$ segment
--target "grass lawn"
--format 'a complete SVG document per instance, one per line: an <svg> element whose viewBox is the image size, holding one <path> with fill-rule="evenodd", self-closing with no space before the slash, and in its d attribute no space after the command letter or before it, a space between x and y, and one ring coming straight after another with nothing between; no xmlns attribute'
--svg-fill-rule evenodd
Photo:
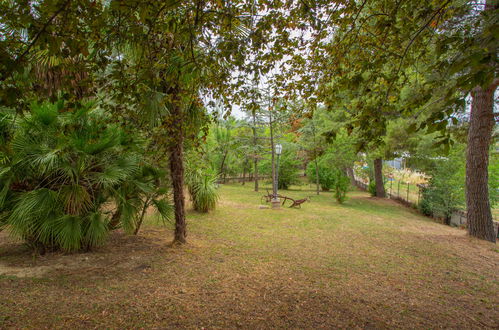
<svg viewBox="0 0 499 330"><path fill-rule="evenodd" d="M220 187L222 198L217 210L209 214L188 213L189 244L182 246L169 246L172 236L171 229L158 225L151 214L143 231L136 237L114 232L106 245L91 253L67 255L57 253L34 257L20 243L9 240L4 232L0 236L0 328L141 328L236 328L330 328L334 327L415 328L499 328L499 250L496 245L466 237L465 231L438 224L392 201L373 198L362 192L352 192L344 205L336 204L330 192L315 196L300 209L259 209L261 192L254 193L250 184L242 186L234 184ZM301 190L282 192L298 199L314 194Z"/></svg>

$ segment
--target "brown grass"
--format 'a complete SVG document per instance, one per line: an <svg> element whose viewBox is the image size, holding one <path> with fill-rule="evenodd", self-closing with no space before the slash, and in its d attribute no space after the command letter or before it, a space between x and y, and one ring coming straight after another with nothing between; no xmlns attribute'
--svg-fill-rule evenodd
<svg viewBox="0 0 499 330"><path fill-rule="evenodd" d="M216 212L205 215L189 212L189 243L184 246L171 246L171 229L158 226L152 216L139 236L127 236L119 232L114 233L106 245L91 253L67 255L54 253L35 257L18 242L7 239L5 232L0 234L0 328L236 328L330 328L334 327L351 328L498 328L498 277L499 251L495 245L469 238L464 231L435 223L391 201L372 198L357 192L343 205L338 205L328 193L314 198L300 209L282 209L278 211L258 208L261 194L252 192L250 187L231 185L221 188L222 200ZM302 198L311 193L292 191L285 194Z"/></svg>

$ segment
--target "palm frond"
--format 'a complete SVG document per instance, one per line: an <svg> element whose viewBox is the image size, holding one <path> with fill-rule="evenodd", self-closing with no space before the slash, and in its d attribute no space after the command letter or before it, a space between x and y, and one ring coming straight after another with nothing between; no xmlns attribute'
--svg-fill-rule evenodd
<svg viewBox="0 0 499 330"><path fill-rule="evenodd" d="M152 202L152 203L160 215L162 220L165 221L172 221L174 213L174 208L172 204L170 203L168 199L164 198L159 200L155 199Z"/></svg>
<svg viewBox="0 0 499 330"><path fill-rule="evenodd" d="M94 247L100 245L104 241L107 236L108 232L107 220L104 218L100 212L94 212L89 214L85 221L83 230L84 234L84 242L89 248Z"/></svg>
<svg viewBox="0 0 499 330"><path fill-rule="evenodd" d="M64 250L70 252L80 250L83 237L82 226L82 219L77 216L65 215L55 220L54 222L52 231L55 235L55 243L59 246Z"/></svg>
<svg viewBox="0 0 499 330"><path fill-rule="evenodd" d="M47 217L52 213L57 213L57 211L60 206L60 202L58 198L57 192L44 188L42 188L24 193L17 197L17 200L8 220L10 226L11 232L22 237L24 237L35 234L46 216Z"/></svg>
<svg viewBox="0 0 499 330"><path fill-rule="evenodd" d="M75 215L84 214L88 213L92 208L92 202L90 194L84 186L76 184L72 184L63 186L59 191L60 195L60 198L63 202L65 210L67 214Z"/></svg>
<svg viewBox="0 0 499 330"><path fill-rule="evenodd" d="M212 173L202 173L204 174L197 175L192 178L189 184L190 188L189 189L193 202L194 209L198 211L206 213L211 210L215 209L219 196L218 192L216 188L216 184L217 176Z"/></svg>

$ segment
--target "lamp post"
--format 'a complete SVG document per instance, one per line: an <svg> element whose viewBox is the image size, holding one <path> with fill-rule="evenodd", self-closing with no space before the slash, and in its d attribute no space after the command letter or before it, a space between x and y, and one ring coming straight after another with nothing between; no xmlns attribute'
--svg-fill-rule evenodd
<svg viewBox="0 0 499 330"><path fill-rule="evenodd" d="M277 155L277 159L276 174L274 180L274 190L273 188L274 197L272 201L272 208L276 209L280 207L280 202L278 198L278 184L279 164L279 159L282 152L282 145L280 144L276 144L275 147L275 154Z"/></svg>

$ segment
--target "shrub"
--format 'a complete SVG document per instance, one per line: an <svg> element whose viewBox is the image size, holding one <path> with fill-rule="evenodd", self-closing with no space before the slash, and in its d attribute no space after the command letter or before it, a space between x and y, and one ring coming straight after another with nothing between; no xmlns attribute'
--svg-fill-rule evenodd
<svg viewBox="0 0 499 330"><path fill-rule="evenodd" d="M421 212L422 213L427 216L432 216L433 214L433 212L430 201L430 197L427 194L427 188L422 188L421 193L421 199L419 203L418 207Z"/></svg>
<svg viewBox="0 0 499 330"><path fill-rule="evenodd" d="M291 185L300 183L299 176L299 171L300 161L297 159L296 154L293 150L285 150L279 159L278 178L278 189L288 189ZM272 164L270 159L266 159L261 162L259 173L266 175L272 175ZM277 157L276 159L276 167L277 165Z"/></svg>
<svg viewBox="0 0 499 330"><path fill-rule="evenodd" d="M370 180L368 186L368 191L371 196L374 197L376 196L376 184L374 180Z"/></svg>
<svg viewBox="0 0 499 330"><path fill-rule="evenodd" d="M320 186L323 191L328 191L333 188L335 180L335 174L333 169L329 166L325 165L323 161L319 159L318 164L319 172L318 170L319 182ZM307 167L306 173L308 178L311 183L316 183L316 167L315 162L310 162Z"/></svg>
<svg viewBox="0 0 499 330"><path fill-rule="evenodd" d="M346 199L346 194L348 190L350 184L350 180L341 170L337 169L335 170L334 171L334 192L335 198L340 204L343 203Z"/></svg>
<svg viewBox="0 0 499 330"><path fill-rule="evenodd" d="M428 186L423 190L420 205L420 210L425 214L440 217L449 220L454 211L464 208L465 204L465 192L464 188L465 182L465 173L464 148L456 148L447 158L439 160L431 174Z"/></svg>
<svg viewBox="0 0 499 330"><path fill-rule="evenodd" d="M300 163L296 156L293 152L284 152L280 157L279 163L278 176L278 189L288 189L291 185L300 183L299 178L299 167Z"/></svg>
<svg viewBox="0 0 499 330"><path fill-rule="evenodd" d="M197 168L196 170L188 171L187 180L187 185L193 204L194 209L200 212L206 213L215 209L219 196L217 189L217 182L216 184L217 176L212 172L207 170L203 171Z"/></svg>
<svg viewBox="0 0 499 330"><path fill-rule="evenodd" d="M43 250L47 248L74 251L91 248L102 243L111 229L119 226L132 233L137 227L146 199L159 206L162 216L169 217L167 200L163 198L165 190L158 190L158 176L151 176L145 171L144 160L140 153L135 136L125 133L118 125L110 124L104 113L88 104L63 113L63 103L33 104L28 114L16 120L4 110L1 121L9 121L9 125L0 125L3 142L0 151L0 229L8 228L12 234L20 237L32 246ZM109 209L114 206L115 212Z"/></svg>

